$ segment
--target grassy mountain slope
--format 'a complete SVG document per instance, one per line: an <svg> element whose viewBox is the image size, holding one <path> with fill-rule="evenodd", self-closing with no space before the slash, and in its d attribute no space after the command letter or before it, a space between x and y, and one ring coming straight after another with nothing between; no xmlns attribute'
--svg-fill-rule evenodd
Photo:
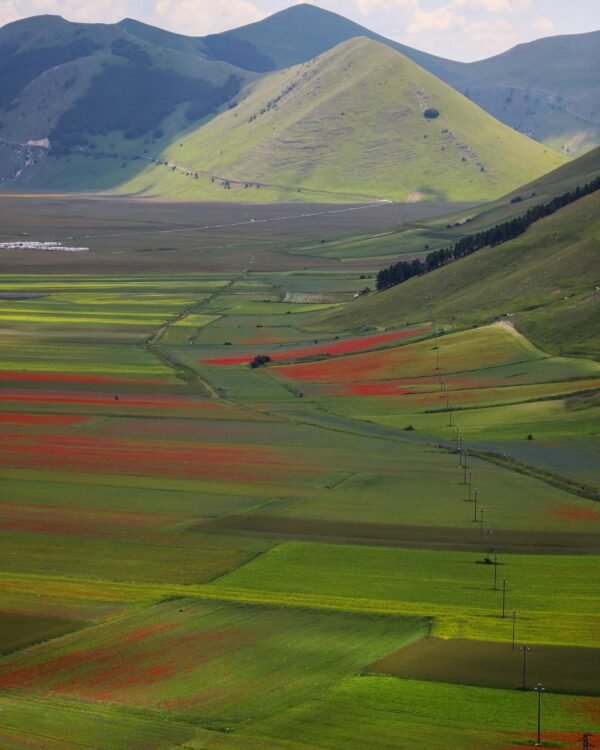
<svg viewBox="0 0 600 750"><path fill-rule="evenodd" d="M442 78L466 94L495 117L537 140L544 142L571 154L579 153L600 143L600 70L598 63L600 56L600 31L590 33L551 37L519 45L499 55L467 65L451 67L441 74Z"/></svg>
<svg viewBox="0 0 600 750"><path fill-rule="evenodd" d="M575 155L600 143L600 70L596 62L600 57L600 32L552 37L523 44L491 58L471 63L460 63L431 55L385 38L339 15L308 4L301 4L275 14L259 22L217 35L225 42L244 41L273 61L273 67L282 68L304 62L356 36L362 36L382 42L399 51L470 98L501 121L538 140Z"/></svg>
<svg viewBox="0 0 600 750"><path fill-rule="evenodd" d="M284 68L307 61L354 37L363 36L384 43L403 54L461 92L502 122L569 155L577 155L600 143L600 69L597 62L600 57L600 32L549 37L519 45L493 57L471 63L462 63L434 56L386 38L340 15L309 4L300 4L274 14L258 22L208 37L194 39L166 32L129 20L120 24L132 33L149 40L179 49L195 50L249 70L264 71Z"/></svg>
<svg viewBox="0 0 600 750"><path fill-rule="evenodd" d="M593 150L497 200L480 206L458 209L452 213L419 220L413 219L401 204L389 207L398 225L394 230L367 235L353 235L328 242L303 251L319 256L323 255L348 260L359 258L368 258L371 267L380 268L403 259L425 256L430 251L451 245L462 237L475 232L489 229L496 225L521 215L530 208L564 194L600 176L600 147Z"/></svg>
<svg viewBox="0 0 600 750"><path fill-rule="evenodd" d="M0 142L6 150L13 149L17 167L8 159L3 159L0 168L0 181L12 182L17 171L22 182L36 182L37 165L46 160L46 149L26 150L26 142L48 140L55 156L67 156L71 152L90 151L94 156L113 160L114 185L121 179L115 155L129 152L148 153L151 142L161 138L165 119L170 118L170 132L177 133L215 110L238 91L247 73L225 62L208 58L195 51L164 47L131 35L117 25L70 23L57 16L39 16L10 24L0 29ZM101 141L110 132L110 142ZM178 114L177 122L173 121L172 114ZM73 188L78 187L75 173Z"/></svg>
<svg viewBox="0 0 600 750"><path fill-rule="evenodd" d="M298 198L311 196L305 190L329 191L341 198L345 195L398 199L479 200L493 199L519 184L543 174L561 163L562 157L502 125L459 94L402 55L375 41L359 38L343 44L308 63L270 75L254 86L236 108L225 112L166 151L165 157L193 171L203 171L230 182L232 189L223 190L222 182L206 179L180 181L182 194L209 197L247 193L244 185L250 183L284 187ZM124 188L165 194L164 169L153 166ZM439 117L428 119L423 114L430 107L439 110ZM169 183L169 193L176 187Z"/></svg>
<svg viewBox="0 0 600 750"><path fill-rule="evenodd" d="M460 326L492 321L504 315L539 346L554 352L600 356L600 249L598 243L600 232L600 193L596 192L535 223L520 237L497 247L484 249L430 273L359 301L320 320L319 327L340 330L370 325L387 326L428 318L428 301L433 301L436 319L440 322Z"/></svg>

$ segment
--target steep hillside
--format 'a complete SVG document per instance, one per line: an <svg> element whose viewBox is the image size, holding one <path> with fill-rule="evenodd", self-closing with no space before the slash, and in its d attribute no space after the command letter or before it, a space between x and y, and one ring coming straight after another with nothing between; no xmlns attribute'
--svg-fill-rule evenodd
<svg viewBox="0 0 600 750"><path fill-rule="evenodd" d="M282 68L306 61L358 35L382 42L399 51L470 98L501 121L539 141L546 143L571 155L576 155L600 143L600 68L597 63L600 58L600 32L552 37L523 44L491 58L471 63L460 63L431 55L385 38L339 15L308 4L301 4L275 14L261 21L215 36L221 44L236 45L243 43L270 60L273 68Z"/></svg>
<svg viewBox="0 0 600 750"><path fill-rule="evenodd" d="M178 132L216 110L238 92L247 73L226 63L162 46L134 37L116 25L73 24L55 16L41 16L10 24L0 29L0 145L12 158L1 159L0 180L11 183L17 175L25 184L50 152L55 156L67 156L73 152L88 152L99 158L112 159L113 171L121 166L114 161L126 153L147 154L152 142Z"/></svg>
<svg viewBox="0 0 600 750"><path fill-rule="evenodd" d="M402 55L375 41L359 38L343 44L308 63L270 75L251 88L236 108L226 111L201 128L184 137L164 153L166 159L202 176L194 181L179 179L179 191L172 172L154 165L123 187L127 191L223 198L256 195L256 184L278 195L300 199L312 197L310 191L321 191L339 199L360 197L405 200L484 200L493 198L560 165L562 157L502 125L459 94Z"/></svg>
<svg viewBox="0 0 600 750"><path fill-rule="evenodd" d="M523 44L494 57L466 65L452 65L437 74L498 119L539 141L546 143L571 155L580 153L598 144L600 139L600 31L590 33L552 37Z"/></svg>
<svg viewBox="0 0 600 750"><path fill-rule="evenodd" d="M374 325L385 326L427 319L429 300L433 303L435 317L439 323L460 326L493 321L503 316L544 349L555 352L600 356L600 220L600 193L596 192L533 224L525 234L507 243L482 250L432 272L361 300L320 320L317 326L332 330L351 329Z"/></svg>

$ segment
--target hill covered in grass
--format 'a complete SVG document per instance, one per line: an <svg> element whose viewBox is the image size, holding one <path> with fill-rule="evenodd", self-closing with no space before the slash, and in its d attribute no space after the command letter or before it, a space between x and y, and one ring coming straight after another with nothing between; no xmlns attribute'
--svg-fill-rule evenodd
<svg viewBox="0 0 600 750"><path fill-rule="evenodd" d="M149 168L122 188L127 191L209 198L263 199L270 196L310 200L313 190L337 200L364 198L407 200L490 200L553 169L564 161L561 156L502 125L464 97L402 55L377 42L360 37L343 44L309 62L268 76L250 88L239 104L183 138L163 153L166 159L191 171L203 173L200 179L176 182L174 174L158 165Z"/></svg>
<svg viewBox="0 0 600 750"><path fill-rule="evenodd" d="M600 256L600 193L596 192L573 203L532 225L523 235L501 245L484 249L436 270L364 299L322 318L317 326L332 329L354 329L366 326L385 326L427 319L430 301L437 323L459 327L490 322L501 318L514 325L541 347L551 352L600 356L600 275L598 271Z"/></svg>
<svg viewBox="0 0 600 750"><path fill-rule="evenodd" d="M541 142L546 143L571 155L577 155L600 143L600 69L596 62L600 57L600 32L550 37L519 45L501 54L477 62L461 63L431 55L386 38L337 14L309 4L300 4L277 13L261 21L214 36L220 46L234 47L244 45L269 61L273 68L282 68L304 62L354 37L363 36L383 43L400 52L464 94L499 120Z"/></svg>
<svg viewBox="0 0 600 750"><path fill-rule="evenodd" d="M0 29L0 181L11 184L18 177L24 183L50 153L55 160L84 152L98 158L118 160L123 154L132 154L139 158L184 129L213 113L238 93L249 73L227 63L204 56L198 50L169 48L134 36L117 25L71 23L57 16L40 16L9 24ZM117 174L120 163L111 165ZM85 184L85 175L79 175L79 181ZM59 169L54 161L50 166Z"/></svg>

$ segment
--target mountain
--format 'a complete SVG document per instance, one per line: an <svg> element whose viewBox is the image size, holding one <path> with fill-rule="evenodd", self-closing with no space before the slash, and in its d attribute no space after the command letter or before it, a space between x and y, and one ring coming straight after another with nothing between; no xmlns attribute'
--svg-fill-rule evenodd
<svg viewBox="0 0 600 750"><path fill-rule="evenodd" d="M215 198L226 197L257 197L257 184L262 198L312 198L314 190L333 199L365 198L407 200L489 200L558 166L564 158L504 126L448 86L399 53L378 42L359 37L342 44L307 63L269 75L249 88L236 107L223 112L206 124L182 137L165 152L166 160L200 176L188 181L161 166L151 166L122 188L127 191Z"/></svg>
<svg viewBox="0 0 600 750"><path fill-rule="evenodd" d="M250 74L227 63L204 55L190 43L190 49L161 46L132 34L117 25L71 23L57 16L40 16L8 24L0 29L0 180L8 181L44 161L50 146L55 156L84 151L115 160L124 154L139 155L161 148L156 143L169 141L170 137L212 113L238 93Z"/></svg>
<svg viewBox="0 0 600 750"><path fill-rule="evenodd" d="M320 330L362 329L366 326L388 326L429 319L428 302L433 301L436 319L441 323L459 327L490 322L504 315L539 346L551 352L596 356L600 355L600 296L598 275L600 222L600 192L598 191L566 206L547 218L537 221L522 235L508 242L482 250L383 292L365 297L348 307L322 317L315 326ZM600 176L600 147L564 166L537 182L521 188L512 198L536 193L538 202L544 202ZM526 206L507 197L504 203L504 219L524 213ZM491 225L487 207L469 226L475 230ZM496 220L502 219L500 201L495 211Z"/></svg>
<svg viewBox="0 0 600 750"><path fill-rule="evenodd" d="M485 60L460 66L455 64L438 73L440 77L465 94L498 119L533 138L570 154L580 153L600 143L600 31L583 34L556 36L519 45L504 53Z"/></svg>
<svg viewBox="0 0 600 750"><path fill-rule="evenodd" d="M310 4L299 4L273 14L260 21L205 38L211 40L214 45L217 40L221 47L245 44L269 59L271 70L287 68L307 61L355 37L364 37L391 46L422 66L438 75L451 61L428 54L388 39L338 14Z"/></svg>
<svg viewBox="0 0 600 750"><path fill-rule="evenodd" d="M584 34L556 36L522 44L488 59L471 63L460 63L428 54L386 38L335 13L307 4L301 4L275 14L259 22L213 36L223 44L244 43L271 60L273 68L283 68L306 61L354 37L361 36L382 42L402 53L467 96L499 120L539 141L572 155L578 154L600 143L600 31Z"/></svg>
<svg viewBox="0 0 600 750"><path fill-rule="evenodd" d="M222 33L196 38L170 32L128 18L116 24L73 24L57 16L37 16L0 27L0 184L41 189L110 189L136 176L150 160L164 161L163 152L184 134L234 103L246 85L263 75L308 61L360 35L395 49L457 89L510 126L573 157L600 142L600 67L594 64L600 55L600 32L539 40L478 63L459 63L424 53L387 39L339 15L305 3L282 11L257 23ZM174 188L178 192L180 171L175 167Z"/></svg>

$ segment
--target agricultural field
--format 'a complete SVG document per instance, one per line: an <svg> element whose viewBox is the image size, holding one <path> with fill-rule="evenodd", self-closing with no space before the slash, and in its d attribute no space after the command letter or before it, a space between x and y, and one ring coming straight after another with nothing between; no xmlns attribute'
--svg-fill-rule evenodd
<svg viewBox="0 0 600 750"><path fill-rule="evenodd" d="M573 747L584 731L600 732L600 697L592 674L600 652L600 541L598 401L600 367L594 359L550 355L509 325L453 328L430 319L345 330L322 328L324 317L353 307L380 267L367 236L397 230L385 206L353 211L274 221L291 207L213 207L214 222L201 206L45 196L28 219L26 199L10 198L14 211L1 233L62 240L90 235L86 253L0 251L0 744L1 748L129 750L264 750L411 748L423 741L433 748L518 750L534 738L536 695L513 684L512 619L501 615L505 579L505 616L516 611L516 645L531 648L531 681L537 661L561 665L555 676L542 669L545 747ZM434 650L441 649L435 674L422 668ZM259 354L269 358L262 367L248 366ZM489 664L484 681L473 662Z"/></svg>

